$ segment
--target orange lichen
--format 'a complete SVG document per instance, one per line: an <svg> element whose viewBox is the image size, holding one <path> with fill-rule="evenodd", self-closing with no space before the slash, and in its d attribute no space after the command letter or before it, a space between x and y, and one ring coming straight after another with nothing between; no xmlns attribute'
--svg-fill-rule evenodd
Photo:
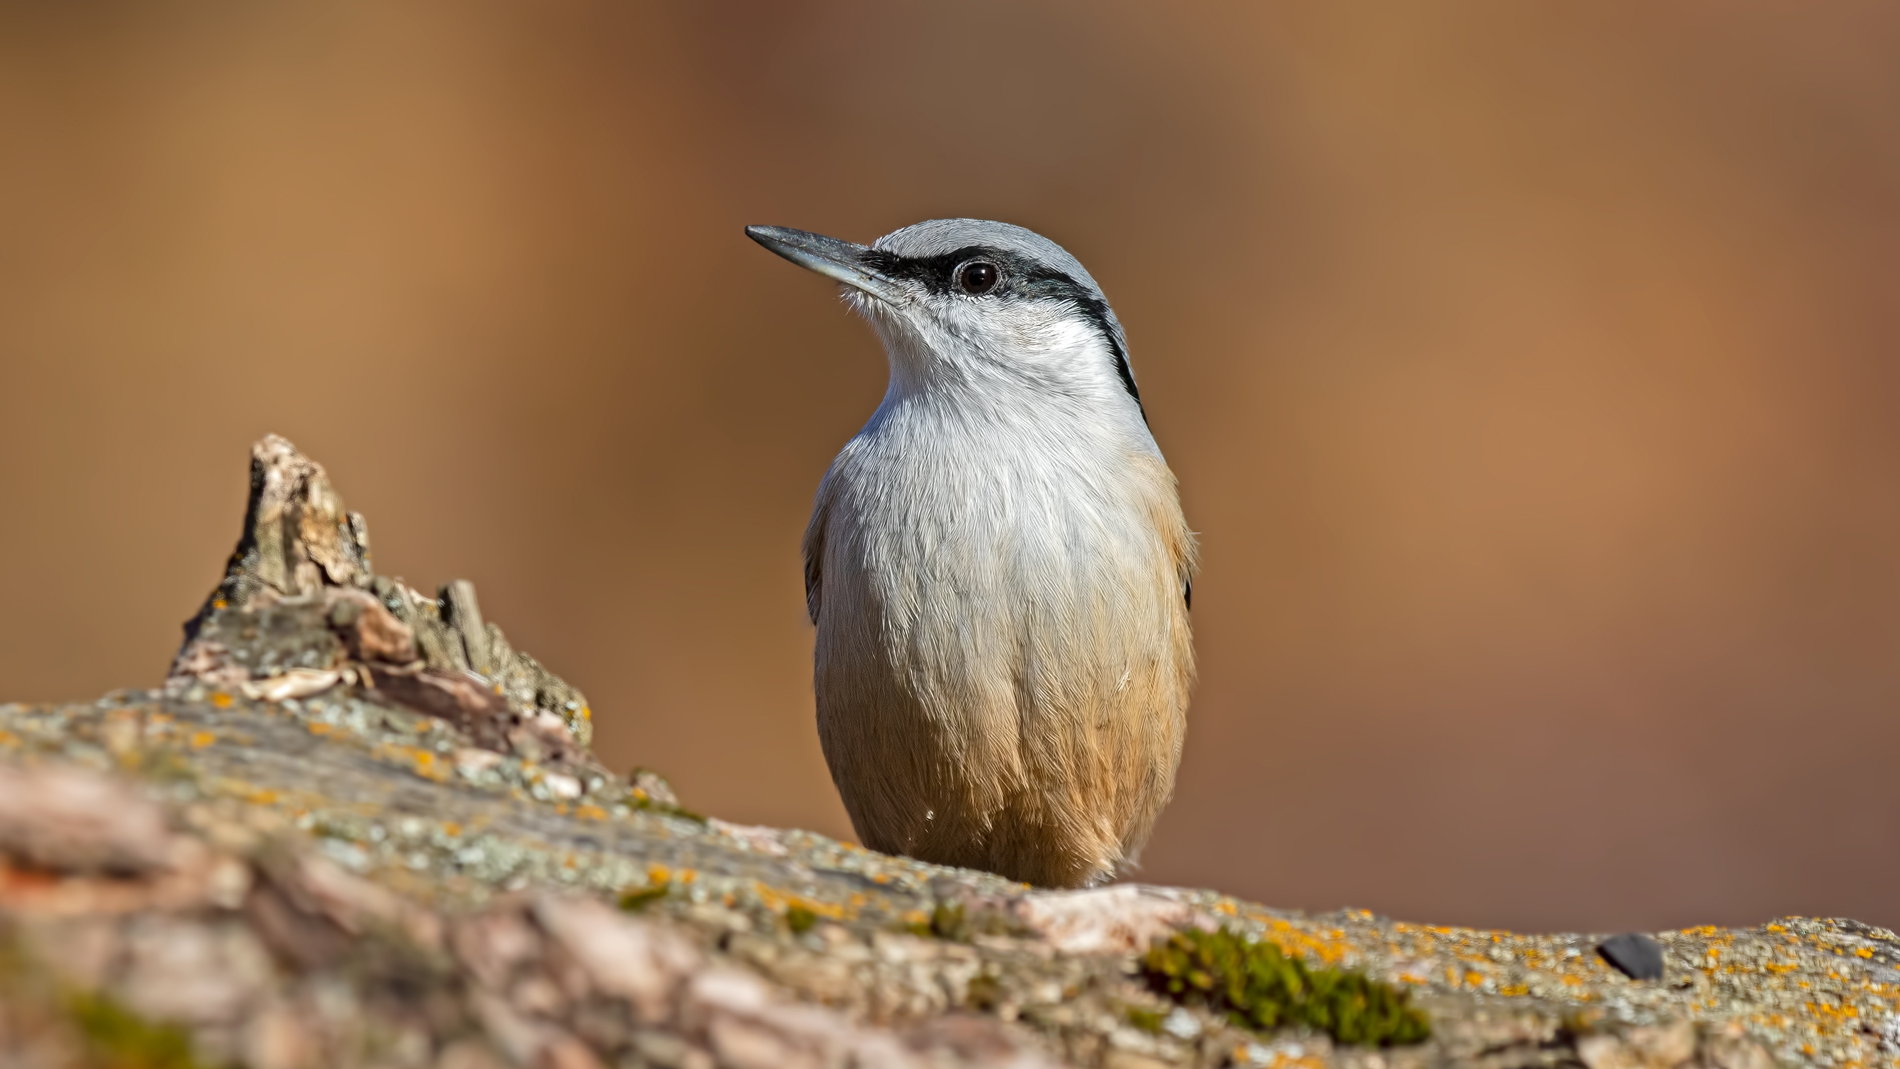
<svg viewBox="0 0 1900 1069"><path fill-rule="evenodd" d="M1329 939L1297 929L1288 921L1281 919L1272 919L1263 937L1293 956L1316 956L1324 963L1332 964L1346 957L1352 948L1343 942L1343 932L1337 929L1326 929L1322 935L1331 935Z"/></svg>
<svg viewBox="0 0 1900 1069"><path fill-rule="evenodd" d="M439 759L437 754L431 750L419 747L390 744L383 744L375 747L371 754L377 758L404 764L419 776L437 783L448 782L452 770L447 763ZM332 729L319 731L320 724L312 723L306 726L315 734L328 734Z"/></svg>
<svg viewBox="0 0 1900 1069"><path fill-rule="evenodd" d="M842 905L809 899L775 889L761 882L754 881L753 888L759 899L769 910L786 917L810 918L810 922L793 925L797 931L807 929L818 917L839 921L846 917L846 910Z"/></svg>

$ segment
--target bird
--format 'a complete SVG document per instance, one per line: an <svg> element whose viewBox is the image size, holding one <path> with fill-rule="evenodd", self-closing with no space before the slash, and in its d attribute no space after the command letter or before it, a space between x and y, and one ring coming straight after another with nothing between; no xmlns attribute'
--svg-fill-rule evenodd
<svg viewBox="0 0 1900 1069"><path fill-rule="evenodd" d="M819 739L832 779L864 847L1057 889L1100 885L1132 869L1175 785L1195 669L1189 613L1198 544L1184 517L1175 477L1151 434L1120 324L1097 282L1062 246L1024 227L988 220L938 218L903 227L866 246L796 229L752 225L744 232L769 251L840 283L844 302L870 324L885 349L890 377L883 400L822 476L803 543L806 608L816 629L813 676Z"/></svg>

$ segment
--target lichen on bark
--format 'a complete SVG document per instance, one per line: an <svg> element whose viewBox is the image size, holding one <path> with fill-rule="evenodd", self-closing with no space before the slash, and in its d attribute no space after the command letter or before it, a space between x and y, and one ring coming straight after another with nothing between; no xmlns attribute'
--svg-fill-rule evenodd
<svg viewBox="0 0 1900 1069"><path fill-rule="evenodd" d="M1601 935L1524 935L1402 923L1352 909L1310 916L1189 889L1126 885L1046 893L993 876L878 854L810 832L734 824L685 812L659 775L608 771L586 747L591 720L581 695L512 645L459 580L431 596L372 570L367 524L346 510L324 471L280 438L255 446L245 528L222 581L193 620L164 685L70 705L0 705L0 1065L106 1064L135 1050L150 1062L272 1069L401 1065L437 1069L737 1069L789 1065L957 1069L961 1067L1474 1069L1773 1069L1774 1064L1900 1066L1900 938L1854 921L1791 918L1750 929L1695 928L1651 934L1665 959L1661 979L1631 979L1598 956ZM1297 967L1304 975L1355 976L1430 1020L1423 1043L1377 1048L1337 1041L1324 1016L1262 1014L1246 983L1226 1004L1168 988L1170 949L1217 944ZM614 709L636 735L639 711Z"/></svg>

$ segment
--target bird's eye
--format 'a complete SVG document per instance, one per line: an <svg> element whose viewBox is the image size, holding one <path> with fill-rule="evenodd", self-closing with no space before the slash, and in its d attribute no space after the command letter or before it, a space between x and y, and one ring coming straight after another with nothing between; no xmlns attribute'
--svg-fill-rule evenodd
<svg viewBox="0 0 1900 1069"><path fill-rule="evenodd" d="M972 295L980 295L986 293L995 287L999 279L999 271L995 265L985 261L973 261L964 265L959 269L957 277L960 288L965 292Z"/></svg>

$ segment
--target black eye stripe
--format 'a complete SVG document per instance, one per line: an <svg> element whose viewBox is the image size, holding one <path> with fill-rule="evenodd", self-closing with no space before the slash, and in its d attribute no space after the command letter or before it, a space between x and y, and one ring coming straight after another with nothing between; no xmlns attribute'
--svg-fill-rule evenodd
<svg viewBox="0 0 1900 1069"><path fill-rule="evenodd" d="M1135 401L1145 423L1146 419L1145 411L1126 351L1110 324L1107 303L1092 298L1076 299L1077 306L1085 313L1109 346L1114 357L1117 374L1126 390Z"/></svg>
<svg viewBox="0 0 1900 1069"><path fill-rule="evenodd" d="M995 264L1001 277L989 294L1014 294L1025 297L1066 301L1078 309L1106 342L1114 358L1117 375L1146 421L1145 411L1124 346L1110 320L1108 305L1089 288L1065 273L1045 267L1003 250L980 246L970 246L929 257L903 257L884 250L871 250L865 257L868 266L891 277L919 281L930 292L938 294L959 293L955 279L958 268L975 259Z"/></svg>

